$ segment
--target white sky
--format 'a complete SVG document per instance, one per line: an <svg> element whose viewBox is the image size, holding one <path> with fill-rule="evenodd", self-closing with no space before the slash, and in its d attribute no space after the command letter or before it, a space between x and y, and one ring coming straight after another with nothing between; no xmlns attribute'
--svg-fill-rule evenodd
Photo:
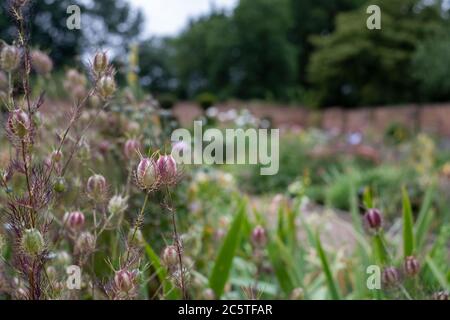
<svg viewBox="0 0 450 320"><path fill-rule="evenodd" d="M191 17L195 17L209 12L213 6L220 8L230 9L234 8L238 0L128 0L133 6L141 8L144 13L146 18L144 34L147 36L152 35L164 36L167 35L174 35L181 31L186 25Z"/></svg>

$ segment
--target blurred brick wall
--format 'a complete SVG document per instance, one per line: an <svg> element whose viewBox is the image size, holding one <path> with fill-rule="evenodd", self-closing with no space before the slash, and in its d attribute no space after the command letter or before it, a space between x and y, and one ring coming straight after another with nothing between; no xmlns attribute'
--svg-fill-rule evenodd
<svg viewBox="0 0 450 320"><path fill-rule="evenodd" d="M347 110L336 107L327 109L323 111L312 111L302 107L256 102L251 102L247 103L236 101L232 101L227 103L218 105L218 109L222 111L232 109L238 109L247 108L255 115L259 117L267 117L271 119L274 127L303 127L318 126L328 130L347 131L357 131L369 129L378 132L384 132L387 127L393 123L398 123L403 124L412 129L418 124L421 130L431 133L450 137L450 104L425 104L421 106L415 105L391 106L376 107ZM180 103L175 108L175 113L181 121L183 125L189 126L195 118L201 114L200 110L195 104L189 103Z"/></svg>

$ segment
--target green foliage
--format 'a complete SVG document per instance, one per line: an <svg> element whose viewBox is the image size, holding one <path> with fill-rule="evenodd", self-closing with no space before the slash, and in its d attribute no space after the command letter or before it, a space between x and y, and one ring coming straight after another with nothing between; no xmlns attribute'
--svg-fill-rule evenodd
<svg viewBox="0 0 450 320"><path fill-rule="evenodd" d="M213 269L209 279L209 287L214 291L217 298L221 297L223 293L225 285L228 279L235 254L241 239L243 222L246 216L246 203L242 201L236 215L220 249L217 257L214 263Z"/></svg>
<svg viewBox="0 0 450 320"><path fill-rule="evenodd" d="M175 105L177 101L177 97L175 95L168 93L164 93L166 94L161 94L158 98L159 103L161 107L162 108L168 110L172 109L174 105Z"/></svg>
<svg viewBox="0 0 450 320"><path fill-rule="evenodd" d="M405 188L402 189L403 207L403 252L404 258L413 255L415 248L415 243L413 223L413 215L410 201L409 196Z"/></svg>
<svg viewBox="0 0 450 320"><path fill-rule="evenodd" d="M207 110L210 107L214 105L217 101L217 97L213 94L209 92L205 92L200 94L196 97L196 100L199 105L200 105L203 110Z"/></svg>
<svg viewBox="0 0 450 320"><path fill-rule="evenodd" d="M340 300L340 294L338 290L338 287L333 277L328 259L322 247L321 241L319 236L317 233L316 238L316 249L319 255L320 260L322 265L323 271L325 273L328 289L330 293L332 299L336 300Z"/></svg>
<svg viewBox="0 0 450 320"><path fill-rule="evenodd" d="M342 105L346 106L371 105L412 101L415 97L417 86L414 79L410 76L413 57L420 41L431 34L437 29L440 22L440 10L438 6L425 6L416 11L418 0L394 0L390 1L371 1L370 4L378 4L382 9L382 30L370 30L365 27L368 16L365 12L366 6L351 12L339 14L336 19L336 31L329 35L312 37L312 40L317 49L312 56L308 67L309 79L313 83L321 105Z"/></svg>
<svg viewBox="0 0 450 320"><path fill-rule="evenodd" d="M426 39L419 44L413 58L412 73L413 77L420 83L418 87L422 96L422 100L429 101L447 101L450 97L450 80L448 76L450 72L450 62L448 58L450 54L450 38L448 35L447 27L436 36Z"/></svg>

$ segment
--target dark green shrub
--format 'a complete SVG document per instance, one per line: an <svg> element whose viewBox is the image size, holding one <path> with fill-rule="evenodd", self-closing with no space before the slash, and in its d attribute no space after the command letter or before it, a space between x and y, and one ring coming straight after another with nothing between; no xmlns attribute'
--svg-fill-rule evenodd
<svg viewBox="0 0 450 320"><path fill-rule="evenodd" d="M204 92L204 93L199 94L196 99L196 102L200 105L203 110L206 110L212 106L217 103L217 97L213 94L208 92Z"/></svg>

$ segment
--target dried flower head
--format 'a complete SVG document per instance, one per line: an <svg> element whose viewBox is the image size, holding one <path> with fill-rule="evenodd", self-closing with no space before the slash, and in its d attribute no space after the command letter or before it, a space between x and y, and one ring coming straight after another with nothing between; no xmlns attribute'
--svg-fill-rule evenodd
<svg viewBox="0 0 450 320"><path fill-rule="evenodd" d="M415 276L416 275L420 272L420 264L418 260L413 256L409 256L405 258L404 267L405 274L411 277Z"/></svg>
<svg viewBox="0 0 450 320"><path fill-rule="evenodd" d="M97 202L102 202L106 199L107 191L107 185L106 180L102 175L96 174L95 174L88 179L87 186L86 188L88 196L93 200Z"/></svg>
<svg viewBox="0 0 450 320"><path fill-rule="evenodd" d="M305 296L303 288L298 287L298 288L293 289L290 295L290 300L303 300Z"/></svg>
<svg viewBox="0 0 450 320"><path fill-rule="evenodd" d="M125 142L124 149L124 154L127 159L132 159L138 157L140 151L141 145L141 143L136 139L129 139Z"/></svg>
<svg viewBox="0 0 450 320"><path fill-rule="evenodd" d="M116 272L114 278L114 285L117 290L126 293L132 291L135 287L135 279L136 277L134 273L129 271L125 269L123 269Z"/></svg>
<svg viewBox="0 0 450 320"><path fill-rule="evenodd" d="M89 253L94 251L95 249L96 244L96 240L94 236L89 232L82 232L78 237L75 244L75 251L78 253Z"/></svg>
<svg viewBox="0 0 450 320"><path fill-rule="evenodd" d="M364 222L367 228L371 231L376 232L380 230L382 226L382 216L380 210L373 208L372 208L368 210L367 211L364 216Z"/></svg>
<svg viewBox="0 0 450 320"><path fill-rule="evenodd" d="M31 229L26 229L22 235L21 242L21 247L23 251L27 254L31 256L35 256L40 254L44 250L45 244L44 239L40 231L34 228L29 228Z"/></svg>
<svg viewBox="0 0 450 320"><path fill-rule="evenodd" d="M12 72L14 70L19 66L21 58L20 50L16 46L10 45L5 45L2 49L0 53L0 67L4 70L8 72Z"/></svg>
<svg viewBox="0 0 450 320"><path fill-rule="evenodd" d="M156 162L151 158L143 157L140 161L135 172L136 182L139 187L143 190L150 191L157 189L159 182L158 170L157 169Z"/></svg>
<svg viewBox="0 0 450 320"><path fill-rule="evenodd" d="M94 58L92 67L95 75L99 76L103 74L107 71L109 64L108 58L105 52L100 52L96 54Z"/></svg>
<svg viewBox="0 0 450 320"><path fill-rule="evenodd" d="M97 85L97 92L99 96L106 100L112 96L115 93L116 89L116 85L115 81L113 77L108 75L105 75L100 78Z"/></svg>
<svg viewBox="0 0 450 320"><path fill-rule="evenodd" d="M265 229L261 226L257 226L253 229L251 239L254 246L258 248L262 248L266 246L267 242L267 235Z"/></svg>
<svg viewBox="0 0 450 320"><path fill-rule="evenodd" d="M206 288L203 292L203 294L202 295L204 300L215 300L216 298L216 296L214 292L211 288Z"/></svg>
<svg viewBox="0 0 450 320"><path fill-rule="evenodd" d="M176 246L172 245L170 245L165 248L162 255L162 259L164 263L167 267L171 267L177 264L178 262L178 252Z"/></svg>
<svg viewBox="0 0 450 320"><path fill-rule="evenodd" d="M177 181L177 165L175 160L172 155L161 155L157 161L157 168L158 174L160 178L161 183L165 185L172 185L176 183Z"/></svg>
<svg viewBox="0 0 450 320"><path fill-rule="evenodd" d="M22 139L30 132L31 128L31 121L27 113L21 109L18 108L11 112L8 119L7 126L8 132L17 138Z"/></svg>
<svg viewBox="0 0 450 320"><path fill-rule="evenodd" d="M437 292L433 294L433 300L438 300L445 301L449 300L449 293L445 291L439 291L441 292Z"/></svg>
<svg viewBox="0 0 450 320"><path fill-rule="evenodd" d="M70 255L65 251L60 251L56 252L54 260L56 265L60 267L64 267L71 264L72 260Z"/></svg>
<svg viewBox="0 0 450 320"><path fill-rule="evenodd" d="M37 50L35 50L31 52L31 59L32 65L34 69L38 74L42 75L46 75L48 74L52 71L53 67L53 62L49 56L45 53L41 51Z"/></svg>
<svg viewBox="0 0 450 320"><path fill-rule="evenodd" d="M400 275L398 271L395 267L387 267L383 270L382 275L382 281L385 285L389 287L396 286L400 281Z"/></svg>
<svg viewBox="0 0 450 320"><path fill-rule="evenodd" d="M77 230L77 231L82 229L85 223L85 218L84 214L80 211L73 211L75 212L70 212L66 213L64 218L64 222L69 228L73 230Z"/></svg>
<svg viewBox="0 0 450 320"><path fill-rule="evenodd" d="M114 195L110 200L108 204L108 210L110 214L115 215L122 214L128 207L128 197L124 197L120 195Z"/></svg>
<svg viewBox="0 0 450 320"><path fill-rule="evenodd" d="M54 150L51 155L51 160L55 163L59 163L61 160L63 155L61 150Z"/></svg>

